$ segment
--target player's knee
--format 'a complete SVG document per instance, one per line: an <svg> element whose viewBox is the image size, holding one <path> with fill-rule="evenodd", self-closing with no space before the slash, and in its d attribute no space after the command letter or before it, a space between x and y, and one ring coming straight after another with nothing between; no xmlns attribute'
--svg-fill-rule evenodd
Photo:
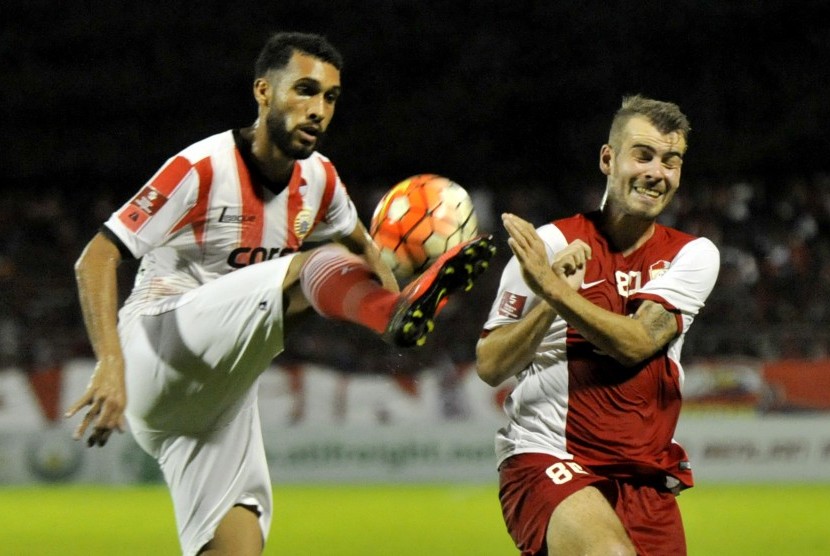
<svg viewBox="0 0 830 556"><path fill-rule="evenodd" d="M636 556L637 552L622 524L613 522L599 524L595 522L572 528L559 528L558 534L549 528L546 537L546 542L549 556L576 554L583 554L589 556Z"/></svg>
<svg viewBox="0 0 830 556"><path fill-rule="evenodd" d="M633 544L626 534L620 534L606 535L599 538L596 542L591 545L590 550L585 553L597 556L636 556L637 552Z"/></svg>
<svg viewBox="0 0 830 556"><path fill-rule="evenodd" d="M587 546L577 548L571 545L567 546L559 546L558 543L548 543L548 552L549 556L562 556L575 553L582 554L589 556L637 556L636 550L632 544L628 539L618 539L610 538L592 542Z"/></svg>
<svg viewBox="0 0 830 556"><path fill-rule="evenodd" d="M602 546L598 547L589 553L598 556L636 556L637 553L632 543L627 539L614 539Z"/></svg>
<svg viewBox="0 0 830 556"><path fill-rule="evenodd" d="M306 261L310 256L312 252L301 252L292 257L285 275L283 279L283 283L282 286L284 292L299 284L300 274L302 268Z"/></svg>

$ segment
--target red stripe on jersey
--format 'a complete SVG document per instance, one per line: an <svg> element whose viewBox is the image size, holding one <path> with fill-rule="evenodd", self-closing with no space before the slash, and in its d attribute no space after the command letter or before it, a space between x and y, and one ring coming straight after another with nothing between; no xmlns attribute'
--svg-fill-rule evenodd
<svg viewBox="0 0 830 556"><path fill-rule="evenodd" d="M324 193L322 197L319 209L315 218L315 225L325 219L329 206L333 198L337 181L336 178L336 173L333 164L324 160L323 165L326 175L326 184Z"/></svg>
<svg viewBox="0 0 830 556"><path fill-rule="evenodd" d="M210 158L204 158L193 165L199 177L199 189L196 203L182 218L173 228L171 232L175 232L188 224L192 225L195 241L200 247L204 247L205 237L205 232L207 221L207 209L213 177L213 167Z"/></svg>
<svg viewBox="0 0 830 556"><path fill-rule="evenodd" d="M175 189L189 173L191 167L189 161L182 157L175 157L158 172L156 176L140 190L138 194L118 213L118 217L125 226L134 233L141 229L151 216L160 210Z"/></svg>
<svg viewBox="0 0 830 556"><path fill-rule="evenodd" d="M288 188L289 194L287 202L286 241L286 248L290 250L298 250L302 242L302 238L297 236L295 223L299 214L303 210L304 203L300 187L307 184L301 175L301 168L300 164L295 162L293 171Z"/></svg>
<svg viewBox="0 0 830 556"><path fill-rule="evenodd" d="M191 164L185 157L177 156L156 175L151 181L149 185L151 185L164 196L169 197L176 188L191 169Z"/></svg>
<svg viewBox="0 0 830 556"><path fill-rule="evenodd" d="M264 206L262 192L251 180L250 175L240 152L236 148L235 153L239 177L242 214L255 216L254 218L244 223L241 228L239 241L239 245L253 247L262 245L264 218Z"/></svg>

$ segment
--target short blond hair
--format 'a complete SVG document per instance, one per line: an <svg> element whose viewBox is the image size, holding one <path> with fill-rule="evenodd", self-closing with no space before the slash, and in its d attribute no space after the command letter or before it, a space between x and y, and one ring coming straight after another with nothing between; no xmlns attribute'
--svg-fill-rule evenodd
<svg viewBox="0 0 830 556"><path fill-rule="evenodd" d="M676 104L669 102L652 99L638 94L624 97L621 105L615 114L610 129L608 143L614 147L619 147L619 138L625 126L630 119L636 116L644 117L663 134L674 132L681 134L687 143L691 127L687 118Z"/></svg>

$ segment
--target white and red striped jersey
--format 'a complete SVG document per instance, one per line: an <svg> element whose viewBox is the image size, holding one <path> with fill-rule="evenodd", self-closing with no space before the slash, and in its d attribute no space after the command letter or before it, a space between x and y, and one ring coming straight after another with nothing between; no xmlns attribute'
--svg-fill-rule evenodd
<svg viewBox="0 0 830 556"><path fill-rule="evenodd" d="M692 477L684 450L672 439L680 413L683 376L680 355L685 334L713 288L719 271L719 254L715 245L706 238L698 238L658 224L650 240L627 257L613 249L596 227L598 211L559 220L538 229L550 257L576 239L582 239L593 249L579 293L594 304L620 315L632 315L643 300L655 301L676 315L678 335L664 349L635 367L628 368L602 353L559 317L552 323L529 366L517 375L518 383L503 405L510 423L496 434L496 450L499 463L513 454L539 452L565 459L575 459L601 474L623 476L669 473L691 487ZM498 294L484 327L487 331L519 320L541 301L524 282L515 256L504 269Z"/></svg>
<svg viewBox="0 0 830 556"><path fill-rule="evenodd" d="M161 299L178 295L239 268L298 250L305 240L319 241L341 237L352 232L357 224L357 211L331 162L319 152L296 162L288 186L278 193L272 192L247 161L249 149L243 147L238 132L228 130L195 143L167 161L136 195L109 218L105 225L135 257L142 259L133 290L124 307L129 312L143 309Z"/></svg>

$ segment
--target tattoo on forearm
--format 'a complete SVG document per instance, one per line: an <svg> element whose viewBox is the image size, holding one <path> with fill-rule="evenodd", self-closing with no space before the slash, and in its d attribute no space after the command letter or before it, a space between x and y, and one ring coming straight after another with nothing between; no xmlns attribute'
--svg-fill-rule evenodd
<svg viewBox="0 0 830 556"><path fill-rule="evenodd" d="M676 325L674 315L658 304L651 302L646 302L640 308L635 315L635 319L640 320L644 325L648 334L657 346L662 346L676 335Z"/></svg>

